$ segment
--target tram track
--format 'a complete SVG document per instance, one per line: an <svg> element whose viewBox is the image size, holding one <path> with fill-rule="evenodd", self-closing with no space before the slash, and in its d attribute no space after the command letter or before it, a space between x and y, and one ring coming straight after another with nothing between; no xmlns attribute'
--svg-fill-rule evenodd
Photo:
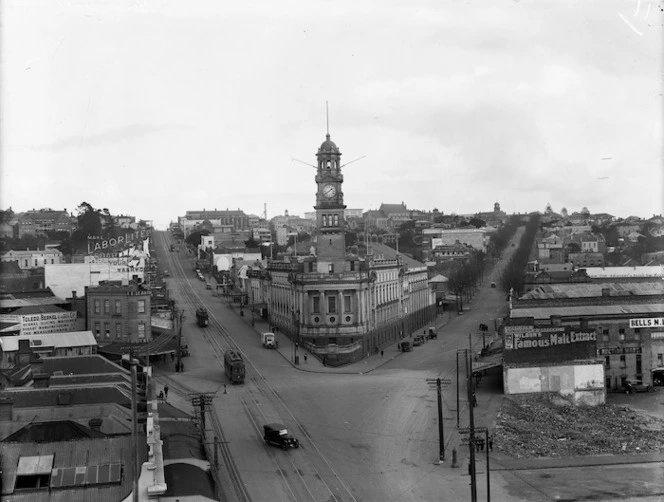
<svg viewBox="0 0 664 502"><path fill-rule="evenodd" d="M280 455L278 451L267 450L267 454L274 465L286 492L294 501L319 500L358 502L353 494L330 464L306 429L295 416L277 391L269 382L235 342L226 328L222 325L214 314L208 308L209 326L200 330L204 338L220 368L223 368L224 352L230 348L241 353L245 362L245 376L244 396L239 396L242 407L255 432L262 442L262 424L271 421L264 411L266 407L274 408L275 412L269 416L278 416L287 415L289 422L296 425L301 441L301 448L290 452L286 455ZM208 408L213 430L220 439L220 451L227 467L234 491L240 501L251 500L229 448L215 407ZM180 261L167 254L169 264L182 281L178 285L177 292L184 305L186 312L192 316L196 309L206 303L197 293L192 286L190 276L185 271ZM181 383L176 383L175 391L181 390L187 394L196 394L194 390ZM162 248L166 253L169 245L163 234L159 234Z"/></svg>

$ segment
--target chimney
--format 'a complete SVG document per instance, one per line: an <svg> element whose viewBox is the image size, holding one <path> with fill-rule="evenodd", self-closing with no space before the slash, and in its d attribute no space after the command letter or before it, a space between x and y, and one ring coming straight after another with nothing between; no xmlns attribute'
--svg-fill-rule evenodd
<svg viewBox="0 0 664 502"><path fill-rule="evenodd" d="M101 432L101 426L103 422L104 421L100 418L93 418L88 421L89 428L91 429L100 432Z"/></svg>
<svg viewBox="0 0 664 502"><path fill-rule="evenodd" d="M32 351L30 345L30 339L19 339L19 345L17 357L16 361L19 368L21 368L29 364L32 355Z"/></svg>
<svg viewBox="0 0 664 502"><path fill-rule="evenodd" d="M76 290L72 290L72 299L77 299L77 294Z"/></svg>

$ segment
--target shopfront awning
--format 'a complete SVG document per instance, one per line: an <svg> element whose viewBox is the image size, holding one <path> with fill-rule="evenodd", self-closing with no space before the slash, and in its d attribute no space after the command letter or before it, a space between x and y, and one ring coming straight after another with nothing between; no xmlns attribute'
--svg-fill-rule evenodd
<svg viewBox="0 0 664 502"><path fill-rule="evenodd" d="M110 344L98 347L98 353L103 355L108 354L118 356L132 353L138 357L154 356L159 355L168 354L177 350L177 338L174 332L167 332L155 337L150 343L138 343Z"/></svg>
<svg viewBox="0 0 664 502"><path fill-rule="evenodd" d="M472 362L472 371L474 372L486 370L494 367L498 367L503 365L503 354L502 352L503 351L479 358Z"/></svg>

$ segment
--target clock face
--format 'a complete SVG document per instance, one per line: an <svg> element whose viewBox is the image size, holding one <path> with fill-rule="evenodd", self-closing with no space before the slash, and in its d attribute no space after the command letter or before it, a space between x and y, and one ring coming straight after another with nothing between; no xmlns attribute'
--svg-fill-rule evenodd
<svg viewBox="0 0 664 502"><path fill-rule="evenodd" d="M336 192L336 188L332 185L328 184L323 187L323 195L328 198L331 198L335 196Z"/></svg>

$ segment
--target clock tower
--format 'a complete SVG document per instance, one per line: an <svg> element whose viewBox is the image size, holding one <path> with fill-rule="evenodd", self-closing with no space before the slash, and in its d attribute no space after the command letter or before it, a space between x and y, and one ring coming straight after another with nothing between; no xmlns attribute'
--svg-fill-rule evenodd
<svg viewBox="0 0 664 502"><path fill-rule="evenodd" d="M326 133L326 139L321 145L317 153L317 173L315 179L317 185L316 200L317 236L317 251L319 271L332 272L336 271L343 272L345 256L345 231L343 194L342 189L343 178L340 162L341 153L336 145L330 138L330 134Z"/></svg>

